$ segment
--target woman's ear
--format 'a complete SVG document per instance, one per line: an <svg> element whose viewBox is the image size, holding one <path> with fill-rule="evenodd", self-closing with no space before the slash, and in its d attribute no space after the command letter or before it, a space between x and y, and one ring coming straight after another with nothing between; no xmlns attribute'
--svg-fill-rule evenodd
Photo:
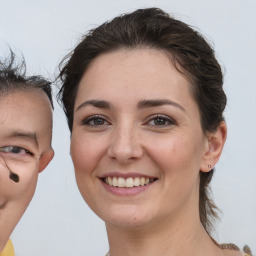
<svg viewBox="0 0 256 256"><path fill-rule="evenodd" d="M203 172L208 172L212 169L213 169L215 165L218 161L222 152L226 140L227 134L227 130L226 123L222 120L215 132L210 132L207 134L207 138L206 147L203 157L200 170Z"/></svg>
<svg viewBox="0 0 256 256"><path fill-rule="evenodd" d="M47 166L54 156L54 151L55 150L52 149L48 150L49 151L43 153L40 158L39 161L39 171L38 171L39 173L43 171Z"/></svg>

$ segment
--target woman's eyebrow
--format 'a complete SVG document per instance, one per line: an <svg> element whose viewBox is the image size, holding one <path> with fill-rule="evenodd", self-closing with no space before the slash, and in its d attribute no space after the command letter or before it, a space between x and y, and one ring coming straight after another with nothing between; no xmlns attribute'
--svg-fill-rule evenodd
<svg viewBox="0 0 256 256"><path fill-rule="evenodd" d="M88 105L91 105L98 108L102 108L109 109L111 108L110 103L104 100L88 100L84 102L77 107L75 111L77 111L84 107Z"/></svg>
<svg viewBox="0 0 256 256"><path fill-rule="evenodd" d="M179 104L173 101L166 99L154 99L152 100L145 100L139 101L137 105L138 109L140 109L152 107L156 107L164 105L171 105L176 107L180 109L185 112L186 112L185 108L184 108ZM78 106L75 111L77 111L84 107L88 105L91 105L98 108L102 108L109 109L111 108L111 104L107 101L103 100L87 100Z"/></svg>
<svg viewBox="0 0 256 256"><path fill-rule="evenodd" d="M156 107L166 105L171 105L176 107L180 109L185 112L186 112L185 108L183 107L179 104L173 101L166 99L154 99L152 100L144 100L139 102L137 106L139 110L140 109L145 108Z"/></svg>

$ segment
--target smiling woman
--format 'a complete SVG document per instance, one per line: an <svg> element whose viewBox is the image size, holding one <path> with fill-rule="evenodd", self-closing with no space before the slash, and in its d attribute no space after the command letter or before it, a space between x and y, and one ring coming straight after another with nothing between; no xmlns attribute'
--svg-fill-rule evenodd
<svg viewBox="0 0 256 256"><path fill-rule="evenodd" d="M37 76L26 78L22 72L24 68L24 63L20 66L15 66L15 55L11 52L10 58L0 63L0 164L0 256L11 256L15 254L11 242L8 240L11 233L25 211L32 198L35 191L38 175L47 165L53 157L53 151L51 147L52 111L52 107L51 90L48 82Z"/></svg>
<svg viewBox="0 0 256 256"><path fill-rule="evenodd" d="M89 32L68 57L60 73L63 84L59 96L63 104L71 133L71 154L74 165L77 183L82 196L91 208L106 224L110 249L108 255L114 256L145 255L196 255L201 256L242 255L238 248L233 244L223 245L219 244L210 236L217 208L209 195L208 191L214 168L220 157L226 138L226 125L224 121L223 113L226 103L226 97L222 87L223 82L221 69L214 55L214 51L200 34L182 22L174 19L159 9L151 8L138 10L130 14L119 16Z"/></svg>

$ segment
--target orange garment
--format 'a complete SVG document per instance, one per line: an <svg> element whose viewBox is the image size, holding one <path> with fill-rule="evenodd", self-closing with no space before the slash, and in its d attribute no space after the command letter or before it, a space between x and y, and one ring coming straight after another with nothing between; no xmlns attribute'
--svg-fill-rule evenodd
<svg viewBox="0 0 256 256"><path fill-rule="evenodd" d="M1 253L0 251L0 256L15 256L14 248L12 243L11 240L8 240L8 241L3 251Z"/></svg>

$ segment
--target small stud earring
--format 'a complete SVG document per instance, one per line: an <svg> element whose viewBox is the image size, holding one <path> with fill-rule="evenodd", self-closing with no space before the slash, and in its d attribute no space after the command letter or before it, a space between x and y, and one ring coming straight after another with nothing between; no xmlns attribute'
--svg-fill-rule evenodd
<svg viewBox="0 0 256 256"><path fill-rule="evenodd" d="M208 167L210 170L212 166L210 165L208 165Z"/></svg>

